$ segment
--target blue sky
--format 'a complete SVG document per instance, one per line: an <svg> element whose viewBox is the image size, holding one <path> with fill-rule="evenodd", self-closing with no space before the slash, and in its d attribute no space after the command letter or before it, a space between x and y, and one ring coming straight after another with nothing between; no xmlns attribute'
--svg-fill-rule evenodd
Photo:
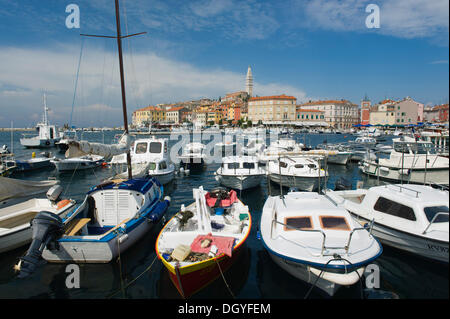
<svg viewBox="0 0 450 319"><path fill-rule="evenodd" d="M244 89L246 69L251 65L254 78L254 95L288 94L296 96L299 102L317 99L348 99L357 104L367 94L374 103L386 98L401 98L409 96L425 104L448 103L449 55L449 33L448 0L392 0L388 1L350 0L286 0L282 1L230 0L199 0L185 1L163 0L121 0L122 30L123 34L147 31L146 35L124 41L128 109L130 114L135 109L152 104L174 102L204 97L217 98L231 92ZM61 124L69 122L81 43L84 42L72 124L78 126L108 126L121 124L120 91L115 40L92 38L82 40L79 33L113 35L115 31L114 0L76 1L49 0L43 1L19 0L15 2L0 0L0 127L9 127L12 120L15 127L32 126L40 119L42 112L42 93L46 91L51 121ZM380 7L380 29L367 29L365 7L372 2ZM80 7L80 29L66 29L66 6L73 3Z"/></svg>

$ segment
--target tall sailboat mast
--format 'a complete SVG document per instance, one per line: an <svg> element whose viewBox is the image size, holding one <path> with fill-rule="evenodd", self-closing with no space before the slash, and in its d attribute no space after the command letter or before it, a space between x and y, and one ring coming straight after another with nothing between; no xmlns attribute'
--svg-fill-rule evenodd
<svg viewBox="0 0 450 319"><path fill-rule="evenodd" d="M119 57L120 77L121 83L122 105L123 112L124 128L125 134L128 134L128 126L127 113L126 102L125 85L124 76L123 63L122 48L121 35L120 20L119 5L119 1L115 0L116 21L117 31L117 40ZM128 174L128 178L132 180L132 174L131 159L130 150L128 150L126 154L127 160Z"/></svg>
<svg viewBox="0 0 450 319"><path fill-rule="evenodd" d="M117 36L92 35L86 34L81 34L81 36L95 37L108 38L112 38L117 39L119 58L120 75L121 83L122 107L123 112L124 128L125 134L128 135L128 123L126 103L125 85L124 74L123 60L122 49L122 38L126 38L147 33L143 32L122 36L121 34L120 21L119 4L119 0L115 0L116 25L117 31ZM131 159L130 150L128 149L126 153L127 157L128 178L132 180L132 174Z"/></svg>

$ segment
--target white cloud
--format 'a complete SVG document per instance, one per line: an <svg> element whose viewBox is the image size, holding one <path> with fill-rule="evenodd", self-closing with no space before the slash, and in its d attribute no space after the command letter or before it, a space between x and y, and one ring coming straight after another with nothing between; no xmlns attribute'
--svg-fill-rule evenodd
<svg viewBox="0 0 450 319"><path fill-rule="evenodd" d="M3 114L22 125L32 125L42 115L42 93L47 92L47 104L51 110L50 120L58 121L59 124L68 123L72 109L72 101L79 50L71 46L60 50L50 49L26 49L9 47L0 49L0 105L5 105ZM134 54L132 60L129 55L125 55L124 60L126 75L126 85L127 103L129 114L135 109L149 105L178 102L206 97L217 98L226 94L244 89L246 70L239 73L221 69L202 69L188 63L172 60L150 53L148 54ZM83 54L73 115L72 124L79 126L90 124L114 125L122 123L121 110L120 85L117 58L114 53L107 53L97 48ZM290 86L285 83L256 83L254 85L254 94L263 95L286 94L295 96L300 100L306 99L306 93L299 88ZM20 87L25 92L29 92L24 96L10 94L14 87ZM8 91L1 90L8 87Z"/></svg>
<svg viewBox="0 0 450 319"><path fill-rule="evenodd" d="M382 1L362 0L313 0L306 2L302 0L293 0L295 14L300 14L297 25L305 27L336 31L377 32L381 34L404 38L437 37L448 37L449 17L449 0L386 0ZM365 25L365 19L370 14L365 12L366 6L372 3L377 4L380 8L380 29L367 29Z"/></svg>

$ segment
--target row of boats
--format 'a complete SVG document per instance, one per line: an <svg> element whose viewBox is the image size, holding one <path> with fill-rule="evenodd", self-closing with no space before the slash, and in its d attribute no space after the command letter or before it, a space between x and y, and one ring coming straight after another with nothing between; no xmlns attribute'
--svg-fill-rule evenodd
<svg viewBox="0 0 450 319"><path fill-rule="evenodd" d="M234 263L250 233L252 218L248 206L239 200L236 191L257 186L266 175L275 183L292 188L285 194L268 197L264 205L259 228L262 244L277 265L294 276L332 295L341 287L356 284L363 276L365 267L381 255L383 244L448 264L448 192L423 185L387 185L364 189L333 191L322 187L322 192L313 192L327 175L321 164L321 159L315 159L311 154L294 157L278 154L261 165L257 155L249 155L225 157L215 176L219 183L227 187L206 191L201 187L193 189L193 203L187 203L165 224L156 241L155 252L166 267L173 283L183 297L187 298L217 278ZM145 172L142 177L135 177L131 180L116 176L90 189L82 203L77 206L74 200L61 198L62 188L53 181L47 181L42 186L3 177L2 185L12 185L2 193L9 194L22 190L20 194L3 198L0 210L0 253L32 242L27 253L16 266L21 278L33 273L41 258L49 262L103 263L112 261L135 243L156 224L160 224L170 203L170 198L164 195L164 185L174 177L175 165L169 161L168 139L137 139L131 149L133 172ZM186 168L193 168L195 164L204 165L204 144L193 144L180 156ZM304 179L288 178L288 173L294 170L308 170L316 184L304 184ZM45 199L35 197L35 193L26 191L31 186L49 190ZM124 159L123 154L113 157L110 163L120 164ZM290 143L294 150L297 146L286 140L273 145L271 150L283 143Z"/></svg>

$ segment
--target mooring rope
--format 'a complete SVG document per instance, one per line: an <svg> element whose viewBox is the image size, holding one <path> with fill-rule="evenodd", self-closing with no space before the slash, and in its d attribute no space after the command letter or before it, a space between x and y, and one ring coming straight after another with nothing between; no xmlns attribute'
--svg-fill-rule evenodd
<svg viewBox="0 0 450 319"><path fill-rule="evenodd" d="M233 299L235 299L235 296L232 291L225 278L221 268L219 262L218 262L216 257L214 257L214 259L218 267L224 282L227 288Z"/></svg>

